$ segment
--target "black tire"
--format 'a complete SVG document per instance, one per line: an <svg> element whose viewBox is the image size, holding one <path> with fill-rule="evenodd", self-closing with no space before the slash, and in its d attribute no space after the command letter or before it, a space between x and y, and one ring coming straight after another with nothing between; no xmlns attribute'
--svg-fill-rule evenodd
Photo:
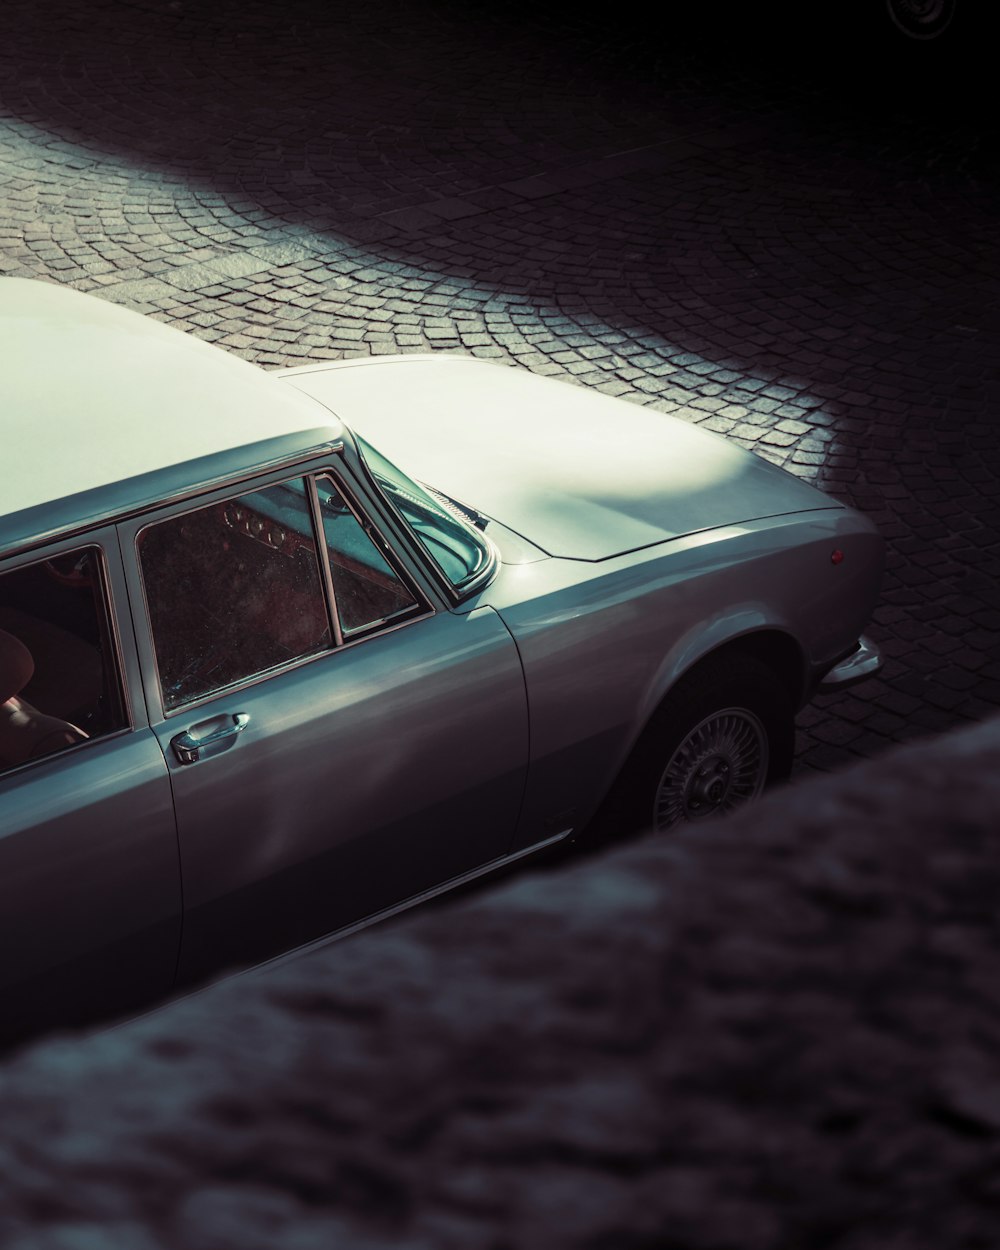
<svg viewBox="0 0 1000 1250"><path fill-rule="evenodd" d="M722 814L756 797L763 788L788 777L794 753L794 709L787 688L767 665L751 657L725 656L697 667L680 680L655 712L588 830L597 840L651 830L664 831Z"/></svg>

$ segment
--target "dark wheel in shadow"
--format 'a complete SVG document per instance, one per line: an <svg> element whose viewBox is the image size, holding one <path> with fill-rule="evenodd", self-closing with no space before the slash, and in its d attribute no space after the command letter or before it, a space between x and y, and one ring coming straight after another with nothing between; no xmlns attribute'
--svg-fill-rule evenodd
<svg viewBox="0 0 1000 1250"><path fill-rule="evenodd" d="M757 798L767 786L788 778L794 752L794 709L786 687L767 665L751 657L730 656L705 663L681 679L654 714L587 832L602 841L611 836L649 830L665 831L727 813Z"/></svg>

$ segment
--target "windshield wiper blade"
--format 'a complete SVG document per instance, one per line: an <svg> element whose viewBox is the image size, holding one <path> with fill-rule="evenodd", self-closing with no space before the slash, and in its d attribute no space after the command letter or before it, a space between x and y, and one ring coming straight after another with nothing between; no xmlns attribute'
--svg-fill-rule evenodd
<svg viewBox="0 0 1000 1250"><path fill-rule="evenodd" d="M431 494L451 509L456 510L479 530L485 531L490 519L477 511L470 506L455 499L438 488L431 486L425 482L420 482L421 486Z"/></svg>

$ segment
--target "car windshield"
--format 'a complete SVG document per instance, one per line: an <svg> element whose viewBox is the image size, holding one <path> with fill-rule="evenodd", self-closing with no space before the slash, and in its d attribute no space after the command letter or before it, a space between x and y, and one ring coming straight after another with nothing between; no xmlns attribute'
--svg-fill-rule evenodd
<svg viewBox="0 0 1000 1250"><path fill-rule="evenodd" d="M429 490L412 480L361 437L356 437L364 459L376 482L390 502L408 524L423 548L450 584L457 590L467 587L491 564L491 547L456 511L452 511Z"/></svg>

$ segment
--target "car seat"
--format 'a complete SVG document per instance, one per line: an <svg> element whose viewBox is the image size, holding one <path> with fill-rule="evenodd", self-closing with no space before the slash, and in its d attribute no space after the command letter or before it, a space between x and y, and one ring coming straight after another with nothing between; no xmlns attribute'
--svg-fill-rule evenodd
<svg viewBox="0 0 1000 1250"><path fill-rule="evenodd" d="M35 666L30 652L16 636L0 628L0 767L12 767L86 741L89 735L70 722L40 712L19 695L32 678Z"/></svg>

